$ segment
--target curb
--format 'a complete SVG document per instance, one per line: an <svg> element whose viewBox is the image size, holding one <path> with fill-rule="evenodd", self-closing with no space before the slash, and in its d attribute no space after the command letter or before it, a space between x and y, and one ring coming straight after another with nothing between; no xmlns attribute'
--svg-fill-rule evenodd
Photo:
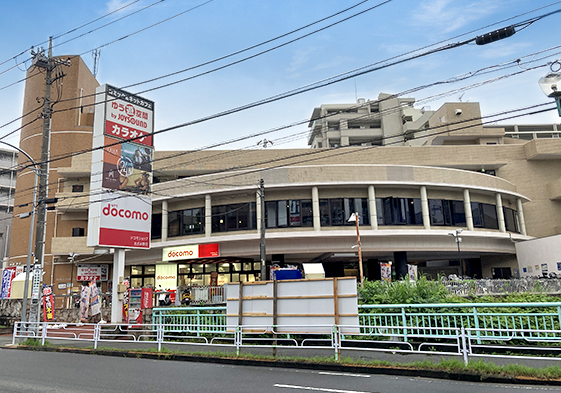
<svg viewBox="0 0 561 393"><path fill-rule="evenodd" d="M217 364L251 366L258 367L281 368L315 370L319 369L328 371L377 375L381 374L394 376L417 377L452 380L457 381L505 384L561 386L561 379L546 380L529 377L511 377L496 375L487 375L474 372L464 372L433 370L426 369L388 366L351 365L327 363L315 363L281 360L268 360L242 359L226 357L219 357L185 354L117 351L61 347L32 347L22 346L10 347L4 346L5 349L83 354L130 358L157 360L165 360Z"/></svg>

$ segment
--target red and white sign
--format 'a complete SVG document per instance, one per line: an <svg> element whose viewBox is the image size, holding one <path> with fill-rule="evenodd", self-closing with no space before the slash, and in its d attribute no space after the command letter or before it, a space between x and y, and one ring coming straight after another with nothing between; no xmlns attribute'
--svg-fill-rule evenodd
<svg viewBox="0 0 561 393"><path fill-rule="evenodd" d="M148 146L153 146L153 140L152 136L153 128L153 115L154 103L150 101L110 86L107 87L107 94L106 117L105 121L104 134Z"/></svg>
<svg viewBox="0 0 561 393"><path fill-rule="evenodd" d="M163 252L162 261L170 261L190 259L206 258L213 257L218 257L220 256L218 243L210 243L212 244L189 245L174 247L164 248Z"/></svg>
<svg viewBox="0 0 561 393"><path fill-rule="evenodd" d="M94 119L92 160L90 190L90 205L88 217L88 233L87 246L92 247L129 248L150 249L151 215L151 190L152 176L154 113L154 102L108 85L103 85L96 89L96 106Z"/></svg>
<svg viewBox="0 0 561 393"><path fill-rule="evenodd" d="M105 265L77 265L77 281L108 281L108 265L104 264Z"/></svg>
<svg viewBox="0 0 561 393"><path fill-rule="evenodd" d="M99 222L99 246L138 248L146 249L150 247L151 213L151 203L150 198L140 195L133 196L114 193L108 193L102 195L101 208L101 216Z"/></svg>

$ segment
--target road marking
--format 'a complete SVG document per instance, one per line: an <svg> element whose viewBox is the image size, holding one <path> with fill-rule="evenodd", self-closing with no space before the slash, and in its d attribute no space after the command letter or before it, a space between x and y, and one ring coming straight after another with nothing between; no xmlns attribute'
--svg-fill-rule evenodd
<svg viewBox="0 0 561 393"><path fill-rule="evenodd" d="M274 387L285 388L295 389L306 390L317 391L333 393L376 393L374 392L357 391L347 390L336 389L322 388L311 387L303 386L291 385L275 384Z"/></svg>
<svg viewBox="0 0 561 393"><path fill-rule="evenodd" d="M327 372L320 372L317 374L324 375L342 376L355 377L368 378L372 377L370 375L358 374L343 373Z"/></svg>

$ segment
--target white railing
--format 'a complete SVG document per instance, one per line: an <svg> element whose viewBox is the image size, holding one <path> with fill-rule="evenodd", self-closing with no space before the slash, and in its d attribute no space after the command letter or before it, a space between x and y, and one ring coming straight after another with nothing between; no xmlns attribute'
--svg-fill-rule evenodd
<svg viewBox="0 0 561 393"><path fill-rule="evenodd" d="M493 357L535 359L547 359L560 362L561 347L554 345L548 337L561 335L561 330L539 330L543 334L536 338L536 330L522 329L502 329L502 337L485 338L484 329L470 328L448 328L445 334L439 334L440 327L425 327L428 334L418 331L408 333L408 342L402 341L401 335L391 333L400 330L400 326L345 326L341 325L281 326L246 325L242 326L226 326L223 332L198 335L188 331L180 332L178 326L167 332L168 325L160 324L129 325L123 324L86 324L26 323L17 322L14 327L13 336L13 344L24 339L38 339L43 346L48 342L55 345L61 342L87 343L97 349L100 344L117 345L121 348L138 349L138 346L155 346L160 352L164 345L188 346L204 346L211 348L229 347L235 350L237 355L246 348L270 348L276 353L277 349L295 350L297 356L305 356L309 349L324 349L332 351L336 360L340 358L341 351L388 352L405 354L442 355L462 357L466 365L471 357ZM353 330L361 333L347 335L341 332Z"/></svg>

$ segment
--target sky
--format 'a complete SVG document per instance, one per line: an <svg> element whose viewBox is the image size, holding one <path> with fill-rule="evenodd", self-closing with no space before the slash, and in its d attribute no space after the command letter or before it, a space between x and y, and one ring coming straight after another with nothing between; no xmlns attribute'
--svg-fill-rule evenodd
<svg viewBox="0 0 561 393"><path fill-rule="evenodd" d="M479 102L483 116L545 103L554 103L542 93L537 84L539 78L549 72L551 63L561 58L561 42L552 28L561 22L561 12L542 18L527 26L521 25L513 36L482 46L471 43L406 61L403 53L419 54L428 50L467 40L496 29L523 22L561 9L561 1L544 0L302 0L22 0L2 2L3 21L0 28L0 105L0 138L19 128L21 121L2 126L22 115L24 82L14 83L26 77L31 47L46 47L49 35L54 37L53 55L60 56L80 54L90 69L94 69L93 49L100 48L96 76L101 85L106 83L155 101L155 129L160 130L187 123L196 123L156 135L155 150L180 150L203 149L219 144L221 149L260 148L256 143L265 138L273 143L273 148L307 148L308 122L314 107L331 103L354 103L359 98L374 100L381 93L397 94L422 86L433 85L403 96L416 98L416 108L429 107L434 110L446 102ZM392 61L396 64L319 88L235 113L211 118L215 115L367 66L387 64ZM503 121L507 124L560 123L557 111L552 111ZM353 6L350 10L274 41L210 64L205 63L276 38L331 16ZM224 142L291 124L295 126L233 143ZM520 74L462 91L468 86L513 73ZM16 133L2 140L18 145L20 135ZM148 83L136 84L171 73L178 74ZM451 83L433 84L468 75L469 78ZM190 80L162 86L186 78ZM446 93L435 99L427 98Z"/></svg>

